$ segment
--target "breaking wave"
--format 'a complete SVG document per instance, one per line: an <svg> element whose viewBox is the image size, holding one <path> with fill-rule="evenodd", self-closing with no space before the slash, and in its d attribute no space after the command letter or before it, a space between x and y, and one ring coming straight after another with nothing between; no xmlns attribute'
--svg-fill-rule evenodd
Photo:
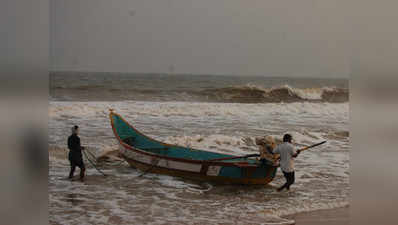
<svg viewBox="0 0 398 225"><path fill-rule="evenodd" d="M340 103L349 101L349 92L347 88L336 87L300 88L293 87L286 84L281 86L275 86L268 88L258 85L254 85L250 84L226 87L206 88L208 89L192 87L176 88L132 87L119 87L94 84L96 85L77 85L72 87L67 85L56 85L50 88L50 94L54 99L61 100L70 100L107 101L122 101L126 100L145 101L162 101L207 102L238 103L272 103L315 102L321 102Z"/></svg>
<svg viewBox="0 0 398 225"><path fill-rule="evenodd" d="M349 99L349 94L348 89L334 87L312 88L303 88L305 89L294 88L288 85L279 86L270 88L265 88L254 85L247 84L247 85L205 90L201 93L219 101L245 103L265 103L288 102L286 103L308 101L315 102L347 102Z"/></svg>

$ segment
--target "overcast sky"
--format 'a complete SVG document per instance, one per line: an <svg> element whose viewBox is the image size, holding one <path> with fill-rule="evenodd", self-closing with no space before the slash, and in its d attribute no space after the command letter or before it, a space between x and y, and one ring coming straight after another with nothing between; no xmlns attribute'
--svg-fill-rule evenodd
<svg viewBox="0 0 398 225"><path fill-rule="evenodd" d="M283 0L268 1L262 0L99 0L51 0L51 62L53 70L105 71L124 72L166 72L200 74L224 74L247 75L286 76L347 77L350 69L349 60L350 51L347 43L349 27L344 18L344 10L340 1L301 0L299 1Z"/></svg>

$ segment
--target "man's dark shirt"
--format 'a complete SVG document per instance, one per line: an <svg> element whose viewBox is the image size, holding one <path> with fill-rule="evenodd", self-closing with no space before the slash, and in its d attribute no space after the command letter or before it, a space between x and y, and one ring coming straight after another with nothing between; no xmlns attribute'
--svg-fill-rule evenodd
<svg viewBox="0 0 398 225"><path fill-rule="evenodd" d="M82 155L81 150L82 148L80 144L80 139L76 134L72 134L68 139L68 148L70 149L69 154L69 159L72 160L80 160L82 159Z"/></svg>

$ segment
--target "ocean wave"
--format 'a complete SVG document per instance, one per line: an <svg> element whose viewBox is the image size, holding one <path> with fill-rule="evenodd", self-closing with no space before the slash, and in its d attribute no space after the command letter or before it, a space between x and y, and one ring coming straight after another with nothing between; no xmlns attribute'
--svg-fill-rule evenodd
<svg viewBox="0 0 398 225"><path fill-rule="evenodd" d="M348 89L333 87L311 88L294 88L288 85L277 86L270 88L265 88L255 85L248 84L246 85L212 89L202 90L202 94L220 101L244 103L267 103L286 102L286 103L307 101L316 102L347 102L349 99L349 94Z"/></svg>
<svg viewBox="0 0 398 225"><path fill-rule="evenodd" d="M83 91L87 90L91 90L96 89L98 90L106 88L106 86L104 85L97 85L91 84L93 85L79 85L75 86L61 85L57 85L50 88L55 89L63 89L68 90L66 89L75 90L83 90Z"/></svg>
<svg viewBox="0 0 398 225"><path fill-rule="evenodd" d="M273 103L314 102L321 102L340 103L349 101L349 92L347 88L328 86L317 88L298 88L287 85L275 86L268 88L258 85L249 84L225 87L211 88L171 88L138 87L136 86L127 87L123 86L118 87L116 86L99 85L79 85L75 86L57 85L51 87L50 92L51 96L56 99L65 99L65 95L70 99L96 101L115 101L125 100L148 101L169 101L200 102L245 103Z"/></svg>

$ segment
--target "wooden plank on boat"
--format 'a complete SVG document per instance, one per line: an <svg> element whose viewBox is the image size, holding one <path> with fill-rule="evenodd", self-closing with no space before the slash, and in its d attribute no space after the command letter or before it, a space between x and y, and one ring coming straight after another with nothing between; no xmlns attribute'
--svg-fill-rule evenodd
<svg viewBox="0 0 398 225"><path fill-rule="evenodd" d="M218 176L221 169L221 166L209 166L206 174L209 176Z"/></svg>
<svg viewBox="0 0 398 225"><path fill-rule="evenodd" d="M250 164L247 162L238 162L233 164L239 167L252 168L256 168L259 166L255 164Z"/></svg>
<svg viewBox="0 0 398 225"><path fill-rule="evenodd" d="M166 159L139 153L135 151L133 151L123 148L122 154L123 154L128 158L130 158L140 162L156 166L163 167L171 169L182 170L193 172L200 172L201 170L202 165L198 163L190 163L182 162L171 160Z"/></svg>

